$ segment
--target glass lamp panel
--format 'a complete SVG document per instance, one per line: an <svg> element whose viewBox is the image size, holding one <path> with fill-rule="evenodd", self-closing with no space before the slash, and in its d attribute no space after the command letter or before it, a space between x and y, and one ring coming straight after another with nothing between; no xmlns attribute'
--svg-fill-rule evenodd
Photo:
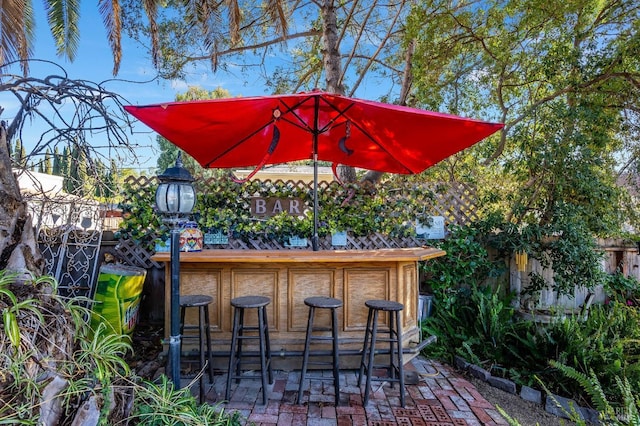
<svg viewBox="0 0 640 426"><path fill-rule="evenodd" d="M156 192L156 205L159 211L164 214L188 214L193 210L196 200L194 188L190 184L171 182L160 183Z"/></svg>
<svg viewBox="0 0 640 426"><path fill-rule="evenodd" d="M169 213L169 209L167 203L167 193L169 185L168 183L160 183L156 191L156 206L159 212L163 214Z"/></svg>
<svg viewBox="0 0 640 426"><path fill-rule="evenodd" d="M187 214L192 212L195 204L196 199L195 194L195 190L192 185L188 184L179 184L179 201L180 199L179 208L179 213Z"/></svg>

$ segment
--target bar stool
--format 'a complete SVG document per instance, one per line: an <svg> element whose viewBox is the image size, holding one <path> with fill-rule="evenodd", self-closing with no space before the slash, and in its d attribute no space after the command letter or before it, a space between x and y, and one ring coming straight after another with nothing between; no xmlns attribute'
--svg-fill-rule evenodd
<svg viewBox="0 0 640 426"><path fill-rule="evenodd" d="M181 317L180 324L180 335L183 336L185 327L185 316L187 308L198 308L199 314L199 324L197 327L193 326L188 326L185 328L199 328L199 333L198 337L199 341L199 369L202 370L205 365L205 352L204 341L206 336L207 347L206 350L208 357L208 371L210 384L214 380L211 342L209 312L208 307L213 301L212 296L202 295L181 295L179 304ZM205 398L204 383L204 375L200 376L200 401L203 402ZM180 342L180 351L182 352L183 337Z"/></svg>
<svg viewBox="0 0 640 426"><path fill-rule="evenodd" d="M231 383L232 379L236 379L236 383L245 378L262 380L263 400L263 405L267 404L267 372L268 374L269 385L273 383L273 375L271 363L271 355L266 307L271 302L270 298L262 296L243 296L231 300L231 304L234 308L234 315L231 346L230 351L227 383L226 392L226 400L230 400ZM249 339L259 340L260 375L241 375L241 365L247 360L243 361L242 345L244 340L251 340ZM254 326L249 326L244 324L244 319L245 309L250 309L256 307L258 316L258 324ZM245 335L245 331L257 332L257 335ZM251 355L244 354L245 358Z"/></svg>
<svg viewBox="0 0 640 426"><path fill-rule="evenodd" d="M363 374L366 374L366 382L363 406L367 404L371 387L371 381L388 381L392 384L399 381L401 406L405 408L405 396L402 345L401 314L404 305L398 302L383 300L369 300L364 303L369 309L358 379L358 387L362 382ZM383 365L374 365L374 357L376 350L377 342L389 342L389 364ZM378 330L378 316L380 311L389 312L389 330ZM388 372L387 377L372 377L373 370L377 368L385 368ZM387 338L379 338L378 333L388 334Z"/></svg>
<svg viewBox="0 0 640 426"><path fill-rule="evenodd" d="M337 309L343 306L342 301L334 298L319 296L321 297L309 297L304 300L305 305L309 306L309 311L303 358L297 403L300 404L303 390L303 383L305 379L308 365L332 365L335 394L335 405L338 406L340 397L339 386L339 365ZM309 356L320 356L325 354L320 351L310 351L311 342L315 340L320 341L332 341L332 361L309 361ZM313 324L316 309L329 309L331 312L331 323L330 327L318 327ZM331 331L331 336L319 335L312 334L319 331ZM330 378L325 377L321 377L320 380L325 380Z"/></svg>

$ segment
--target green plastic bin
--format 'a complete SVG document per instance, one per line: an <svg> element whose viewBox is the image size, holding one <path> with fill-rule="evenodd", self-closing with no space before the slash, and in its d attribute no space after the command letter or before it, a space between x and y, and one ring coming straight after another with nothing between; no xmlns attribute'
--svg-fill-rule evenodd
<svg viewBox="0 0 640 426"><path fill-rule="evenodd" d="M91 327L95 331L100 323L107 323L106 331L127 336L132 333L137 323L142 291L146 274L145 269L116 264L107 264L100 268L91 317Z"/></svg>

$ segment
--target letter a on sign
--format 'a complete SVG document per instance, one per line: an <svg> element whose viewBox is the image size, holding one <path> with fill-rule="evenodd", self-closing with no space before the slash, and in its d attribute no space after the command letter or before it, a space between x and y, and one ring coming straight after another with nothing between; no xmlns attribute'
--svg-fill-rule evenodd
<svg viewBox="0 0 640 426"><path fill-rule="evenodd" d="M282 212L283 211L281 199L276 199L273 205L273 207L271 211L272 215L276 215Z"/></svg>

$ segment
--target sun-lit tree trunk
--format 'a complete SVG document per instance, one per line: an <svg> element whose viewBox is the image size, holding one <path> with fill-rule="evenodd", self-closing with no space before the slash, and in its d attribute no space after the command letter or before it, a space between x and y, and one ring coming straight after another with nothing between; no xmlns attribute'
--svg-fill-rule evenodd
<svg viewBox="0 0 640 426"><path fill-rule="evenodd" d="M4 121L0 127L0 268L20 272L32 272L38 274L42 273L43 260L37 248L35 234L26 203L22 198L16 177L12 172L11 161L7 141L7 130Z"/></svg>
<svg viewBox="0 0 640 426"><path fill-rule="evenodd" d="M322 52L326 86L325 89L329 92L344 95L344 87L341 81L342 70L339 43L337 19L335 4L333 0L326 0L322 3L321 12L323 27L323 45ZM348 166L340 165L337 167L339 178L342 182L356 182L356 177L355 168Z"/></svg>

